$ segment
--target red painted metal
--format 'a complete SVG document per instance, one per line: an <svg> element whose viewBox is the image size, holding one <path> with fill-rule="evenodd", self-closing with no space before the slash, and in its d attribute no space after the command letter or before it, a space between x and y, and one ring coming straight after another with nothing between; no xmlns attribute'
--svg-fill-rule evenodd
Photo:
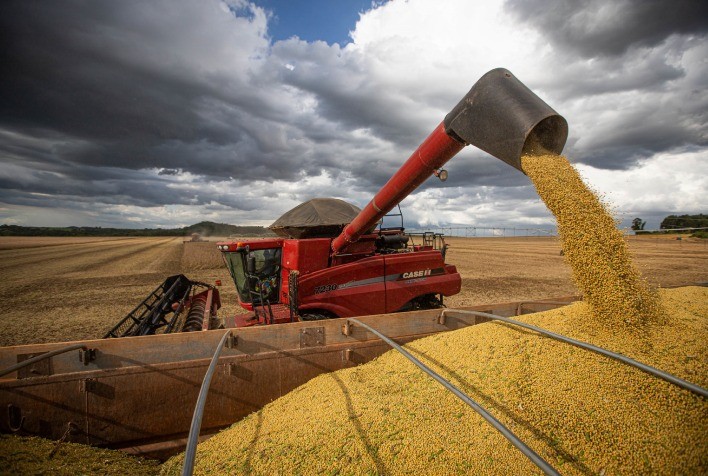
<svg viewBox="0 0 708 476"><path fill-rule="evenodd" d="M202 324L202 330L209 330L210 323L212 315L213 307L213 300L214 294L212 289L209 289L207 292L205 309L204 316Z"/></svg>
<svg viewBox="0 0 708 476"><path fill-rule="evenodd" d="M332 251L337 254L346 252L349 244L357 241L363 233L375 226L378 221L390 211L451 158L467 145L450 137L445 131L444 123L440 123L397 172L391 178L363 210L343 231L332 243Z"/></svg>
<svg viewBox="0 0 708 476"><path fill-rule="evenodd" d="M280 238L254 238L254 239L225 242L218 242L217 245L218 249L222 251L229 251L234 252L238 249L247 246L252 250L257 250L273 248L282 248L284 239Z"/></svg>
<svg viewBox="0 0 708 476"><path fill-rule="evenodd" d="M253 312L242 314L234 316L235 317L225 319L225 327L249 327L269 324L262 318L264 317L257 318ZM273 304L271 307L273 315L273 324L282 324L291 322L290 317L290 310L288 305L280 304Z"/></svg>
<svg viewBox="0 0 708 476"><path fill-rule="evenodd" d="M442 253L429 247L416 247L404 253L378 252L376 242L380 234L365 234L389 211L466 145L450 137L441 123L410 157L374 198L337 238L283 239L261 239L217 243L218 248L225 253L232 253L277 248L282 250L280 269L280 288L277 295L277 302L270 302L269 320L255 315L252 303L241 302L241 306L252 313L234 318L234 325L238 327L289 322L291 318L291 304L299 316L349 317L399 311L409 306L412 301L426 295L452 296L460 291L461 278L455 267L445 264ZM297 274L298 303L290 303L290 279Z"/></svg>
<svg viewBox="0 0 708 476"><path fill-rule="evenodd" d="M331 242L331 238L312 238L314 239L286 240L283 246L282 266L286 270L295 270L304 275L327 268L329 265L329 250ZM287 279L287 276L282 277Z"/></svg>

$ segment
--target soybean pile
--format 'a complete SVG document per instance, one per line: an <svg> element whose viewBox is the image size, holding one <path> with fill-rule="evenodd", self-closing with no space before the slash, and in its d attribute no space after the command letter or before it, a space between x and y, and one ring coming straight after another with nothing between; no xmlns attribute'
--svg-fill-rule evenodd
<svg viewBox="0 0 708 476"><path fill-rule="evenodd" d="M602 319L602 324L615 328L617 332L643 333L647 326L661 321L665 314L660 305L655 292L651 290L631 261L628 246L609 211L593 191L584 184L579 174L564 156L552 154L540 155L524 155L521 159L522 168L532 181L539 195L556 219L560 239L566 262L570 265L574 282L583 293L598 319ZM597 323L592 321L583 321L579 325Z"/></svg>
<svg viewBox="0 0 708 476"><path fill-rule="evenodd" d="M118 451L96 448L84 445L72 443L59 443L41 438L0 435L0 474L35 475L61 475L72 476L84 474L117 475L154 475L159 474L160 468L157 461L132 457Z"/></svg>
<svg viewBox="0 0 708 476"><path fill-rule="evenodd" d="M415 341L406 348L485 407L522 440L564 474L705 473L708 469L708 407L703 398L605 357L498 323L487 323ZM196 474L419 474L531 474L539 470L475 412L429 378L393 350L366 365L320 376L198 446ZM694 287L659 292L650 290L632 264L627 247L610 214L564 157L553 155L523 156L522 166L557 219L562 246L578 287L584 292L585 302L521 318L526 322L619 352L705 387L706 383L708 290ZM163 467L164 474L178 473L182 456L169 460Z"/></svg>
<svg viewBox="0 0 708 476"><path fill-rule="evenodd" d="M596 354L502 324L490 322L421 339L405 345L409 351L471 396L563 474L706 474L708 458L708 405L702 398L633 368ZM536 474L539 470L482 418L396 352L390 351L370 363L317 377L199 445L194 474L526 474ZM582 302L543 313L526 315L519 319L558 333L599 344L703 386L708 384L706 341L708 334L708 288L687 287L661 291L662 304L672 312L663 324L648 328L645 334L655 345L638 347L634 339L609 327L596 326L591 335L577 322L594 318L589 306ZM163 474L178 474L184 456L177 456L163 464Z"/></svg>

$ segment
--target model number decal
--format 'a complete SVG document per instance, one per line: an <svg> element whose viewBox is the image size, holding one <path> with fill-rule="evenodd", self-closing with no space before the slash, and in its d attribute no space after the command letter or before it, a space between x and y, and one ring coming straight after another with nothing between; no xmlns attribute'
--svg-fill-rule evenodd
<svg viewBox="0 0 708 476"><path fill-rule="evenodd" d="M402 279L406 279L419 278L429 276L431 275L432 271L431 269L425 269L427 270L422 270L407 272L403 273L401 276Z"/></svg>
<svg viewBox="0 0 708 476"><path fill-rule="evenodd" d="M327 285L322 285L314 287L314 293L317 294L333 291L337 290L339 286L337 285L339 284L325 284Z"/></svg>

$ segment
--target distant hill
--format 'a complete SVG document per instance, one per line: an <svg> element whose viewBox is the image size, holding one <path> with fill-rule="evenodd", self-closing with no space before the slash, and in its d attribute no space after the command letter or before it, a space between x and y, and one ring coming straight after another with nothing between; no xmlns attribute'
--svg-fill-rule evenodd
<svg viewBox="0 0 708 476"><path fill-rule="evenodd" d="M148 228L140 229L92 227L29 227L14 225L0 225L0 236L189 236L194 233L198 233L204 237L215 236L227 237L232 235L243 236L275 236L271 231L264 227L258 226L241 226L205 221L187 227L168 229L157 228L153 229Z"/></svg>
<svg viewBox="0 0 708 476"><path fill-rule="evenodd" d="M260 226L242 226L204 221L182 229L187 234L197 233L205 237L214 236L220 236L224 237L233 235L244 236L277 236L267 228Z"/></svg>

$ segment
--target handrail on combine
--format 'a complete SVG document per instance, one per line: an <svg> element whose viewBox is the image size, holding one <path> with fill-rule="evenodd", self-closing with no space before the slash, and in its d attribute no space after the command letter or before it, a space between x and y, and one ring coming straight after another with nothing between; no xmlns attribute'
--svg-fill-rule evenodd
<svg viewBox="0 0 708 476"><path fill-rule="evenodd" d="M511 325L521 327L574 346L597 353L631 366L692 392L705 398L708 398L708 390L678 377L648 365L642 363L628 357L594 345L552 332L536 326L512 319L488 313L473 311L445 309L441 313L439 319L441 324L444 323L446 314L458 314L483 317L492 320L500 321Z"/></svg>
<svg viewBox="0 0 708 476"><path fill-rule="evenodd" d="M42 360L67 352L78 349L85 351L90 350L83 344L74 344L56 350L44 353L23 361L4 370L0 371L0 377L1 377Z"/></svg>
<svg viewBox="0 0 708 476"><path fill-rule="evenodd" d="M559 475L559 473L547 462L540 456L524 443L512 432L493 416L477 403L451 383L443 378L437 373L428 367L398 344L389 338L368 325L355 318L348 318L347 323L353 322L363 327L374 334L400 353L414 364L473 409L495 428L515 446L540 469L547 475Z"/></svg>
<svg viewBox="0 0 708 476"><path fill-rule="evenodd" d="M200 432L203 414L207 396L209 391L211 380L219 358L228 337L232 335L229 329L222 337L215 351L202 383L197 401L190 428L182 471L182 476L190 476L193 474L196 452L196 448Z"/></svg>

